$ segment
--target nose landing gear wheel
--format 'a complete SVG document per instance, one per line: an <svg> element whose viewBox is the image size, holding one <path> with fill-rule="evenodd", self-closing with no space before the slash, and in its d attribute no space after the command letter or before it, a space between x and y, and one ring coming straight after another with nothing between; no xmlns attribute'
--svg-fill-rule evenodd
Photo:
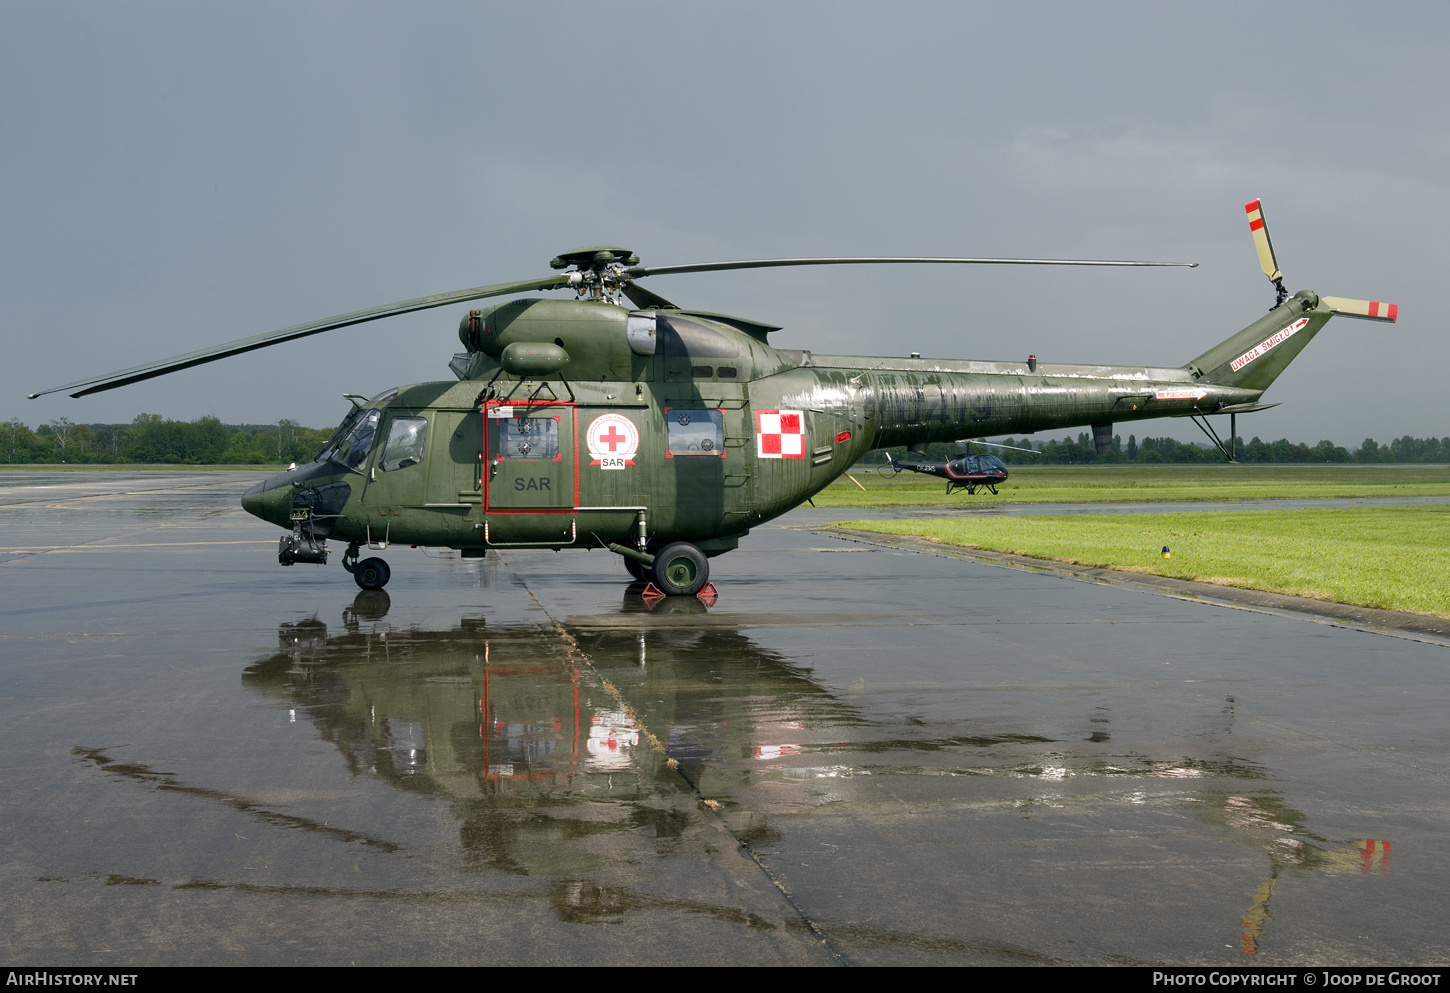
<svg viewBox="0 0 1450 993"><path fill-rule="evenodd" d="M700 549L690 543L678 542L666 546L656 556L652 571L655 584L665 594L673 596L690 596L699 592L708 580L709 569L707 558Z"/></svg>
<svg viewBox="0 0 1450 993"><path fill-rule="evenodd" d="M386 585L390 578L390 568L384 560L376 557L371 557L360 562L354 567L353 576L358 586L364 590L380 590Z"/></svg>

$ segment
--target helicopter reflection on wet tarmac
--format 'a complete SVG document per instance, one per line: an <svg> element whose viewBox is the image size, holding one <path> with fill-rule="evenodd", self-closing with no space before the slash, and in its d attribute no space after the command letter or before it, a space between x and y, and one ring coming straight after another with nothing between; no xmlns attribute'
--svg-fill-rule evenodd
<svg viewBox="0 0 1450 993"><path fill-rule="evenodd" d="M835 780L828 802L842 802L846 779L871 774L870 757L903 749L934 752L1022 745L1035 752L1055 739L1033 735L981 733L944 740L883 741L868 714L813 682L808 670L756 645L736 627L618 627L619 619L703 615L708 609L694 600L643 601L638 584L627 590L620 615L574 641L575 649L549 662L537 660L538 646L557 637L547 628L490 629L476 616L448 632L363 630L359 620L382 621L390 601L385 591L364 591L345 614L344 633L330 638L326 624L313 618L281 625L278 653L247 667L244 684L283 697L309 715L324 738L337 745L352 770L448 797L459 804L461 845L490 866L525 875L550 868L530 863L530 851L558 863L568 842L602 831L648 827L657 839L677 837L692 816L678 813L582 827L550 812L570 793L599 788L598 779L648 766L651 779L673 768L699 793L728 794L732 782ZM1289 808L1276 791L1215 787L1184 799L1187 811L1259 848L1268 856L1269 870L1242 916L1242 954L1257 954L1275 881L1285 872L1390 874L1392 842L1381 839L1328 839L1308 828L1305 813ZM1273 776L1255 763L1231 757L1172 761L1061 760L1059 765L1032 759L1003 768L943 767L941 775L1000 774L1050 783L1077 776L1265 782ZM651 752L638 752L641 724L612 681L589 688L583 659L628 659L637 649L637 671L610 673L649 714L644 723L665 733ZM752 811L740 836L743 845L765 841L756 857L770 852L769 816ZM827 765L757 765L799 755ZM704 693L680 693L680 684L707 675ZM1232 695L1218 713L1228 731L1235 719ZM1087 740L1109 742L1112 735L1099 728ZM838 741L809 741L827 730Z"/></svg>
<svg viewBox="0 0 1450 993"><path fill-rule="evenodd" d="M1042 574L846 543L804 530L761 528L714 609L694 598L643 599L611 556L577 556L568 572L546 551L416 563L409 585L345 596L302 575L265 587L269 534L228 506L234 485L180 476L154 485L134 478L56 500L0 500L32 527L26 549L0 549L8 583L9 692L0 700L7 934L0 942L12 958L63 957L69 962L812 963L1179 963L1428 962L1443 959L1445 647Z"/></svg>

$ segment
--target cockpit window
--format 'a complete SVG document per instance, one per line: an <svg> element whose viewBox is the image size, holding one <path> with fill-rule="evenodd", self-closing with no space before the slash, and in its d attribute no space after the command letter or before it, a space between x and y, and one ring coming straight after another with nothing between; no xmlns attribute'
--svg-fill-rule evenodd
<svg viewBox="0 0 1450 993"><path fill-rule="evenodd" d="M332 433L332 437L327 439L327 443L312 461L317 462L324 462L330 459L337 461L337 447L363 416L362 407L355 407L348 411L347 415Z"/></svg>
<svg viewBox="0 0 1450 993"><path fill-rule="evenodd" d="M389 424L387 438L379 468L385 472L409 467L423 462L426 443L428 423L424 417L394 417Z"/></svg>
<svg viewBox="0 0 1450 993"><path fill-rule="evenodd" d="M339 428L339 440L324 452L324 456L331 458L356 471L360 471L372 447L381 413L374 409L355 412L361 414L349 428L348 420Z"/></svg>

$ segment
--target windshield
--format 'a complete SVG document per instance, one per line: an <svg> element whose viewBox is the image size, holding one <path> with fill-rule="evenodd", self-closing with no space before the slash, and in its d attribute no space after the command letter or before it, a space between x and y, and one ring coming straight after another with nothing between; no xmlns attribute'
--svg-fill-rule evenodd
<svg viewBox="0 0 1450 993"><path fill-rule="evenodd" d="M321 461L337 458L337 446L361 417L363 412L362 408L353 407L335 430L324 446L315 457L314 461Z"/></svg>
<svg viewBox="0 0 1450 993"><path fill-rule="evenodd" d="M361 467L371 449L380 416L380 411L355 409L346 417L318 457L319 461L328 459L339 462L355 471L361 471Z"/></svg>

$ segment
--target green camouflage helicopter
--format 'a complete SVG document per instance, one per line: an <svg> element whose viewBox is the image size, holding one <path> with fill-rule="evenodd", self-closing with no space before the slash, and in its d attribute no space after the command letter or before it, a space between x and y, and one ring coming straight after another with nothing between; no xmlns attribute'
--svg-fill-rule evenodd
<svg viewBox="0 0 1450 993"><path fill-rule="evenodd" d="M382 558L358 559L363 545L376 551L395 544L451 547L472 558L498 548L607 548L621 555L630 573L668 595L695 595L708 582L708 559L735 548L751 528L797 507L876 448L907 446L918 453L935 441L1091 425L1099 452L1109 448L1114 422L1189 415L1208 430L1206 416L1264 409L1259 397L1333 314L1394 321L1396 306L1285 291L1257 200L1247 207L1261 263L1279 293L1271 312L1182 366L1159 368L1025 362L828 356L770 345L773 324L679 307L636 282L647 276L783 266L865 264L1189 265L1185 263L1026 259L860 258L779 259L646 267L626 248L592 246L555 257L551 277L463 290L345 314L44 391L84 396L275 344L381 318L489 297L572 288L576 300L522 298L466 313L458 330L465 349L449 363L458 380L397 387L369 399L350 394L354 407L314 461L274 475L242 495L245 510L288 531L278 546L280 563L326 563L328 539L347 542L342 563L364 590L384 587L391 573Z"/></svg>

